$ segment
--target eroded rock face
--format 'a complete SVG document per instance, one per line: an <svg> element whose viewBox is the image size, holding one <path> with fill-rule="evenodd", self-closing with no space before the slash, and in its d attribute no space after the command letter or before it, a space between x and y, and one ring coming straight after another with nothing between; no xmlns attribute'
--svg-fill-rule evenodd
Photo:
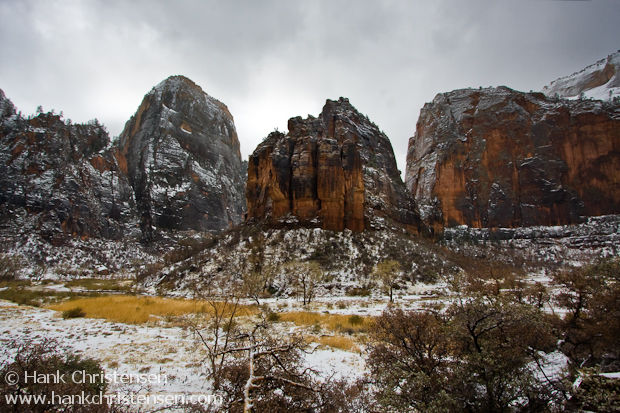
<svg viewBox="0 0 620 413"><path fill-rule="evenodd" d="M417 202L423 221L436 229L463 224L474 227L513 227L537 225L556 225L580 222L582 217L620 213L620 105L601 101L552 99L540 93L522 93L503 87L477 90L468 89L439 94L422 109L414 137L410 139L407 159L406 184Z"/></svg>
<svg viewBox="0 0 620 413"><path fill-rule="evenodd" d="M26 214L37 214L39 221L38 231L48 239L57 241L67 236L97 237L118 239L129 236L148 241L154 239L159 230L220 230L241 222L245 211L245 164L241 162L238 141L232 117L225 105L209 96L190 80L179 75L165 80L146 95L135 116L130 119L118 141L111 143L106 129L96 121L83 125L66 123L55 113L42 113L29 120L17 115L13 104L0 92L0 218L10 220L16 208L26 209Z"/></svg>
<svg viewBox="0 0 620 413"><path fill-rule="evenodd" d="M136 113L127 123L120 137L120 154L123 165L135 192L137 207L141 216L141 227L145 238L149 238L154 227L169 229L220 230L241 222L245 211L244 172L239 149L239 144L232 116L225 105L207 94L189 79L181 76L173 76L162 82L146 95Z"/></svg>
<svg viewBox="0 0 620 413"><path fill-rule="evenodd" d="M59 244L70 236L117 238L130 235L132 228L132 219L135 215L131 188L124 174L118 168L108 134L104 127L95 121L85 124L67 124L59 116L52 113L42 113L30 120L17 115L11 102L0 92L0 216L2 220L12 220L17 210L24 210L36 217L39 233L51 242Z"/></svg>
<svg viewBox="0 0 620 413"><path fill-rule="evenodd" d="M346 228L355 231L361 231L374 225L379 225L385 217L417 231L418 222L411 199L406 192L398 171L389 139L372 123L349 103L347 99L341 98L337 101L328 100L318 118L291 118L288 123L289 134L273 132L259 145L251 156L248 165L248 177L246 193L249 219L267 219L276 220L291 215L304 223L315 222L324 229L340 231Z"/></svg>

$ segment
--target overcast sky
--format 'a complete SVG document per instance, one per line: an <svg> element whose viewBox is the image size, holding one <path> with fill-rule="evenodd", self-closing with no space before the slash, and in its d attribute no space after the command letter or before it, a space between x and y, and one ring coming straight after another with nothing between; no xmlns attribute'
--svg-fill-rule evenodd
<svg viewBox="0 0 620 413"><path fill-rule="evenodd" d="M506 85L519 90L538 90L555 78L572 73L620 49L620 1L519 0L337 1L292 0L252 1L132 1L114 0L92 1L0 0L0 87L24 114L34 113L37 106L61 111L75 122L97 118L107 126L112 136L118 135L145 95L153 86L172 74L182 74L192 79L208 93L226 104L234 116L244 160L267 133L275 129L286 130L287 119L294 116L318 115L326 99L344 96L389 135L401 170L404 166L408 138L413 135L420 109L438 93L465 87Z"/></svg>

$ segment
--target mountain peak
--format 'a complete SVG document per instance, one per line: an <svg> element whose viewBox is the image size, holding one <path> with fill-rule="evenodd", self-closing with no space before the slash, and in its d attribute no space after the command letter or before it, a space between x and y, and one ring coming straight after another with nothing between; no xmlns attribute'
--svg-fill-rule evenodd
<svg viewBox="0 0 620 413"><path fill-rule="evenodd" d="M193 81L185 76L181 75L172 75L162 81L152 89L156 92L171 91L175 92L180 90L187 89L206 94L202 88Z"/></svg>
<svg viewBox="0 0 620 413"><path fill-rule="evenodd" d="M224 104L205 93L200 86L184 76L171 76L158 84L144 98L136 113L127 123L120 136L120 151L126 162L129 180L136 193L136 202L142 217L141 226L145 239L151 238L151 226L177 230L193 229L202 231L221 230L241 221L245 207L243 180L244 175L237 134L232 116Z"/></svg>
<svg viewBox="0 0 620 413"><path fill-rule="evenodd" d="M313 116L291 118L288 122L288 133L273 132L257 148L249 159L246 192L249 219L300 223L333 231L340 231L347 229L358 232L371 228L379 228L392 220L417 232L417 217L397 169L392 148L388 138L368 118L361 114L344 97L336 101L328 100L318 118Z"/></svg>

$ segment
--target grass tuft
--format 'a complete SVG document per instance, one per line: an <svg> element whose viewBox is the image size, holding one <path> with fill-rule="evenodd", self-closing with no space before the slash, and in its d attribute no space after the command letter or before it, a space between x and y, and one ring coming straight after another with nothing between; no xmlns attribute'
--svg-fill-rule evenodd
<svg viewBox="0 0 620 413"><path fill-rule="evenodd" d="M85 293L77 293L62 291L57 291L45 289L37 289L24 285L10 283L12 284L0 291L0 299L11 301L20 305L39 306L71 298L83 296L91 296L98 294L93 292Z"/></svg>
<svg viewBox="0 0 620 413"><path fill-rule="evenodd" d="M64 319L77 318L83 317L86 315L83 310L79 307L75 307L70 309L63 311L62 316Z"/></svg>
<svg viewBox="0 0 620 413"><path fill-rule="evenodd" d="M322 345L340 349L347 351L354 352L359 352L361 351L359 347L354 340L349 337L338 335L334 336L324 336L320 337L319 342Z"/></svg>
<svg viewBox="0 0 620 413"><path fill-rule="evenodd" d="M69 281L65 283L65 286L69 288L78 287L88 290L109 291L119 291L130 292L132 288L133 280L115 279L106 279L86 278L82 278Z"/></svg>
<svg viewBox="0 0 620 413"><path fill-rule="evenodd" d="M351 338L343 335L323 336L318 337L311 335L306 337L307 343L317 343L321 346L329 347L351 352L361 352L360 348L355 341Z"/></svg>

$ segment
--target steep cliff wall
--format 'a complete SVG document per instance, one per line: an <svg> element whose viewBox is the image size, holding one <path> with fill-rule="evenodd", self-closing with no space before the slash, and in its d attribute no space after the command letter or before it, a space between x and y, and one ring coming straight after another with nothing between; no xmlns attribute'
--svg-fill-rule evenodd
<svg viewBox="0 0 620 413"><path fill-rule="evenodd" d="M0 218L10 221L16 207L38 216L38 233L55 242L70 236L113 238L139 237L143 240L153 240L159 230L220 230L241 222L245 212L245 165L241 160L238 141L232 117L225 105L204 93L201 88L185 77L173 76L162 82L146 95L136 114L127 123L118 141L111 143L106 129L95 120L84 125L68 123L52 112L39 114L32 118L25 118L17 114L13 105L0 90Z"/></svg>
<svg viewBox="0 0 620 413"><path fill-rule="evenodd" d="M423 220L436 229L463 224L475 227L512 227L538 225L556 225L580 222L583 216L620 213L620 106L609 102L554 99L539 93L522 93L503 87L477 90L468 89L439 94L422 109L414 137L410 139L407 158L406 184L416 200Z"/></svg>
<svg viewBox="0 0 620 413"><path fill-rule="evenodd" d="M169 229L221 230L241 222L245 211L244 180L244 170L241 160L238 140L232 116L225 105L207 94L191 80L181 76L173 76L162 82L146 95L136 113L127 123L120 137L119 163L125 168L134 191L137 205L141 218L141 227L145 238L149 238L153 227Z"/></svg>
<svg viewBox="0 0 620 413"><path fill-rule="evenodd" d="M346 228L356 232L380 224L385 219L392 220L417 231L418 220L413 211L413 205L400 178L390 142L383 133L344 98L334 101L328 100L318 118L291 118L288 123L288 134L273 132L261 143L250 157L246 193L249 219L269 219L276 220L291 215L303 222L315 222L325 229L339 231Z"/></svg>
<svg viewBox="0 0 620 413"><path fill-rule="evenodd" d="M132 234L135 212L131 188L125 176L116 163L108 134L104 127L95 121L85 124L72 124L64 122L59 115L52 113L41 113L32 118L25 118L17 114L12 104L0 89L0 220L13 220L19 208L36 218L38 232L49 241L57 244L72 236L113 238L118 239Z"/></svg>

